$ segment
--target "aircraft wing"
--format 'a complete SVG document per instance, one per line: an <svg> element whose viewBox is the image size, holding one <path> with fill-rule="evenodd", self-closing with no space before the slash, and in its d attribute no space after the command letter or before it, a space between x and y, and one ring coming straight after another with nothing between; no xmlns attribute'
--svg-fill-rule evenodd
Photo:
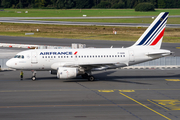
<svg viewBox="0 0 180 120"><path fill-rule="evenodd" d="M103 63L98 64L94 64L93 62L93 64L89 63L90 64L84 63L77 64L75 63L54 63L51 67L51 68L56 70L57 68L61 66L66 67L78 67L82 68L86 70L90 70L94 69L95 70L99 70L112 69L120 67L124 67L128 65L124 63L105 63L101 64Z"/></svg>

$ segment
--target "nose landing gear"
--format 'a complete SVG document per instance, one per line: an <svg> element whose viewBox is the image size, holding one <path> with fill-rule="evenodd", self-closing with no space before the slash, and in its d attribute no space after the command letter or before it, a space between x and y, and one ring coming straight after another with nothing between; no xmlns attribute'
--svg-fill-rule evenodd
<svg viewBox="0 0 180 120"><path fill-rule="evenodd" d="M31 76L32 81L35 81L36 79L36 71L32 71L32 78Z"/></svg>

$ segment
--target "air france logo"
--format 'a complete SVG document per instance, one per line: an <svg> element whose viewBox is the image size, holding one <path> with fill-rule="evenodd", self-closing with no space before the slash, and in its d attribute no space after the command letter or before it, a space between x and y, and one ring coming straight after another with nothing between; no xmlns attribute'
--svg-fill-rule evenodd
<svg viewBox="0 0 180 120"><path fill-rule="evenodd" d="M74 54L75 56L77 54L77 50Z"/></svg>
<svg viewBox="0 0 180 120"><path fill-rule="evenodd" d="M72 52L67 52L69 51L65 52L40 52L40 55L72 55Z"/></svg>
<svg viewBox="0 0 180 120"><path fill-rule="evenodd" d="M64 52L40 52L40 55L73 55L73 53L68 51ZM75 56L77 54L77 50L74 54Z"/></svg>

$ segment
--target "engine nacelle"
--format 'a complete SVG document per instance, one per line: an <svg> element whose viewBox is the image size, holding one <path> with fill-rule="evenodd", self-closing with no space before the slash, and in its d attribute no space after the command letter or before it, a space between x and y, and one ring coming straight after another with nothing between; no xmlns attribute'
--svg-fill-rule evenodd
<svg viewBox="0 0 180 120"><path fill-rule="evenodd" d="M78 69L76 68L63 67L59 67L57 71L57 78L61 79L74 78L76 77L78 73Z"/></svg>

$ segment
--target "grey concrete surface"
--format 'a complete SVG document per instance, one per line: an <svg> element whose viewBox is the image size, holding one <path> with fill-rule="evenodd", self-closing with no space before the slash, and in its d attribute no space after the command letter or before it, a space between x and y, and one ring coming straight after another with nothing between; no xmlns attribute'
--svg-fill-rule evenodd
<svg viewBox="0 0 180 120"><path fill-rule="evenodd" d="M107 17L90 17L86 16L88 17L0 17L0 20L18 20L25 19L23 20L28 19L117 19L132 18L148 18L157 17L155 16L121 16ZM173 18L176 17L174 18L180 17L180 15L169 15L169 17Z"/></svg>
<svg viewBox="0 0 180 120"><path fill-rule="evenodd" d="M141 23L110 23L94 22L76 22L60 21L48 21L32 20L0 20L0 22L5 23L18 23L33 24L45 24L60 25L80 25L95 26L93 25L100 26L118 26L133 27L147 27L151 24ZM180 28L180 24L167 24L166 27L171 28Z"/></svg>
<svg viewBox="0 0 180 120"><path fill-rule="evenodd" d="M180 79L179 69L173 70L155 70L151 69L149 70L113 70L98 72L93 73L96 78L95 82L90 82L79 77L75 79L62 80L56 79L56 76L51 75L47 72L37 72L37 81L33 81L30 79L31 75L31 72L24 72L24 80L20 82L19 75L19 71L8 71L0 72L0 120L18 120L22 119L31 120L50 120L48 119L54 120L58 119L69 120L81 119L86 120L120 120L167 120L165 119L180 120L179 108L179 101L175 101L180 99L179 93L180 89L179 88L180 82L170 81L166 81L165 79ZM163 105L152 102L156 100L171 100L164 105ZM134 92L121 92L118 90L129 90Z"/></svg>
<svg viewBox="0 0 180 120"><path fill-rule="evenodd" d="M93 83L81 78L62 80L56 78L56 75L52 75L47 71L41 72L37 72L37 80L32 82L31 78L32 74L31 71L24 71L24 79L20 81L20 71L0 71L0 120L55 120L59 119L66 120L73 120L77 119L90 120L150 120L167 120L165 119L179 120L180 118L179 110L180 98L179 94L180 90L180 69L147 69L143 70L112 70L97 72L92 72L96 79ZM0 42L11 43L45 44L56 45L71 45L71 43L83 43L90 47L109 47L112 45L118 47L122 46L127 47L133 44L134 42L113 41L91 40L61 39L43 38L21 37L12 37L0 36ZM163 43L163 48L173 50L178 52L177 48L180 44ZM8 48L9 51L18 51L22 49ZM7 48L1 48L1 52L7 49Z"/></svg>
<svg viewBox="0 0 180 120"><path fill-rule="evenodd" d="M0 36L0 43L10 43L25 44L29 44L46 45L56 45L65 46L71 46L72 43L79 43L86 44L87 47L105 48L111 47L112 46L116 48L123 47L128 47L134 44L136 42L126 41L117 41L99 40L92 40L74 39L69 39L63 38L65 39L51 38L44 38L26 37L16 37L4 36ZM167 49L172 51L174 56L180 56L179 48L178 50L177 47L180 47L180 43L162 43L162 49ZM10 49L12 48L7 48Z"/></svg>

